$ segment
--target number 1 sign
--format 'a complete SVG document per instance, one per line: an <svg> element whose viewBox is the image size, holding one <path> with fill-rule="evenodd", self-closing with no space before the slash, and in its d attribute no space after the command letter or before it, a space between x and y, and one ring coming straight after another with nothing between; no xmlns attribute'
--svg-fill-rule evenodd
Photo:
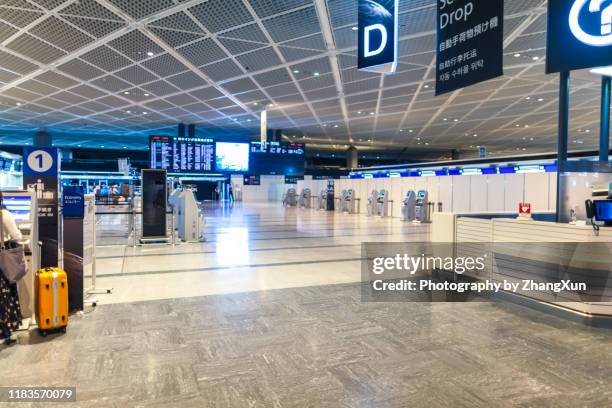
<svg viewBox="0 0 612 408"><path fill-rule="evenodd" d="M23 161L24 163L24 175L33 176L57 176L59 167L59 151L55 148L38 148L34 147L32 148L28 147L24 149Z"/></svg>

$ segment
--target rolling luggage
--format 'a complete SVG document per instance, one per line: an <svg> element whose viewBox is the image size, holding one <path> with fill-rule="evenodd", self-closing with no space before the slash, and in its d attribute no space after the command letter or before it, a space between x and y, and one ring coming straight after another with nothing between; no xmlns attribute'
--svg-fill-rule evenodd
<svg viewBox="0 0 612 408"><path fill-rule="evenodd" d="M44 268L39 270L36 276L36 318L40 334L44 337L51 331L58 331L65 332L68 322L68 288L67 275L63 270L56 268Z"/></svg>

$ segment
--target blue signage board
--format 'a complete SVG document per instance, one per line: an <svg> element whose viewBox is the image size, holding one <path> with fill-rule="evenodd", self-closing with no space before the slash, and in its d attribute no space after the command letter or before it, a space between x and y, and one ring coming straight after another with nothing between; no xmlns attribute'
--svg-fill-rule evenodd
<svg viewBox="0 0 612 408"><path fill-rule="evenodd" d="M62 200L63 210L63 214L64 218L84 218L84 190L82 186L69 186L63 188Z"/></svg>
<svg viewBox="0 0 612 408"><path fill-rule="evenodd" d="M59 169L59 150L56 148L24 147L23 164L23 172L24 176L30 176L34 177L39 176L57 176Z"/></svg>
<svg viewBox="0 0 612 408"><path fill-rule="evenodd" d="M388 74L394 73L397 67L398 51L398 35L399 31L398 16L398 6L399 0L358 0L358 69L366 71Z"/></svg>
<svg viewBox="0 0 612 408"><path fill-rule="evenodd" d="M552 73L612 65L612 3L608 0L548 0L548 19L546 73Z"/></svg>
<svg viewBox="0 0 612 408"><path fill-rule="evenodd" d="M60 156L58 148L27 147L23 148L23 189L35 192L37 197L38 209L39 239L42 243L41 256L41 267L54 267L58 265L59 253L57 244L59 235L59 188Z"/></svg>
<svg viewBox="0 0 612 408"><path fill-rule="evenodd" d="M503 75L504 0L437 0L437 53L436 76L436 95L444 94Z"/></svg>

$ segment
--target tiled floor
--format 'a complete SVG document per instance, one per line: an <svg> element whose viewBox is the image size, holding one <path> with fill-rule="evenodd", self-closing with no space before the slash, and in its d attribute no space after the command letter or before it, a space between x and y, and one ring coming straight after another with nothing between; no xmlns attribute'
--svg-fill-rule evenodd
<svg viewBox="0 0 612 408"><path fill-rule="evenodd" d="M97 297L102 304L185 297L354 282L360 281L361 241L376 241L401 242L411 240L425 240L428 236L428 226L404 223L397 219L385 219L291 208L285 209L281 205L255 204L244 206L238 204L232 208L209 207L207 211L206 242L201 244L181 244L175 247L166 245L131 248L123 246L100 247L97 252L98 286L114 288L114 295Z"/></svg>
<svg viewBox="0 0 612 408"><path fill-rule="evenodd" d="M418 240L427 238L427 227L404 224L398 221L281 208L267 205L252 205L232 211L211 211L206 244L173 247L100 248L101 285L117 288L94 312L73 319L67 334L42 340L35 335L21 339L22 343L0 350L0 385L77 386L78 402L68 407L482 407L612 407L612 330L592 329L518 306L491 303L447 304L406 303L364 304L360 300L359 277L360 242Z"/></svg>

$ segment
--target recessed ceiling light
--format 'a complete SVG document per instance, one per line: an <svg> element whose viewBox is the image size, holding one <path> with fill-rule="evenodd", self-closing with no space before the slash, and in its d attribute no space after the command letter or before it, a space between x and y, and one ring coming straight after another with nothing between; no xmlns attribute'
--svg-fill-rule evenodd
<svg viewBox="0 0 612 408"><path fill-rule="evenodd" d="M515 53L514 56L516 58L518 58L522 55L519 53Z"/></svg>
<svg viewBox="0 0 612 408"><path fill-rule="evenodd" d="M125 112L129 114L132 112L129 110L128 110Z"/></svg>
<svg viewBox="0 0 612 408"><path fill-rule="evenodd" d="M443 121L448 121L448 119L447 118L443 118Z"/></svg>
<svg viewBox="0 0 612 408"><path fill-rule="evenodd" d="M370 112L370 115L375 115L375 113L374 112Z"/></svg>
<svg viewBox="0 0 612 408"><path fill-rule="evenodd" d="M336 124L335 126L334 124L334 128L338 128L340 126Z"/></svg>
<svg viewBox="0 0 612 408"><path fill-rule="evenodd" d="M518 124L516 124L515 127L520 127L520 125Z"/></svg>
<svg viewBox="0 0 612 408"><path fill-rule="evenodd" d="M479 135L477 134L473 134L473 137L477 137Z"/></svg>
<svg viewBox="0 0 612 408"><path fill-rule="evenodd" d="M410 128L409 133L413 133L413 130L411 129Z"/></svg>
<svg viewBox="0 0 612 408"><path fill-rule="evenodd" d="M532 56L532 60L536 61L540 59L539 58L538 56L534 56L533 58Z"/></svg>
<svg viewBox="0 0 612 408"><path fill-rule="evenodd" d="M542 98L538 98L537 101L540 102L544 101L544 99Z"/></svg>
<svg viewBox="0 0 612 408"><path fill-rule="evenodd" d="M258 103L256 102L253 103L254 106L258 106Z"/></svg>
<svg viewBox="0 0 612 408"><path fill-rule="evenodd" d="M271 103L267 106L270 107L274 107L274 105L275 104Z"/></svg>
<svg viewBox="0 0 612 408"><path fill-rule="evenodd" d="M584 133L590 133L590 130L588 129L584 131L586 132Z"/></svg>
<svg viewBox="0 0 612 408"><path fill-rule="evenodd" d="M144 113L143 111L143 115L147 115L149 113L145 111Z"/></svg>
<svg viewBox="0 0 612 408"><path fill-rule="evenodd" d="M358 31L358 27L357 26L353 26L355 27L352 27L353 32L354 31Z"/></svg>
<svg viewBox="0 0 612 408"><path fill-rule="evenodd" d="M429 85L424 85L424 88L427 88L425 89L429 88Z"/></svg>
<svg viewBox="0 0 612 408"><path fill-rule="evenodd" d="M314 72L314 76L318 76L321 74L318 72Z"/></svg>
<svg viewBox="0 0 612 408"><path fill-rule="evenodd" d="M296 74L299 74L300 72L300 71L296 69L297 70L292 71Z"/></svg>
<svg viewBox="0 0 612 408"><path fill-rule="evenodd" d="M16 103L17 106L21 106L23 104L19 102Z"/></svg>
<svg viewBox="0 0 612 408"><path fill-rule="evenodd" d="M527 100L530 100L532 98L528 96L529 97L524 98Z"/></svg>
<svg viewBox="0 0 612 408"><path fill-rule="evenodd" d="M356 112L360 115L362 114L362 111L360 111Z"/></svg>
<svg viewBox="0 0 612 408"><path fill-rule="evenodd" d="M154 53L150 51L146 53L148 54L147 55L150 57L154 56Z"/></svg>
<svg viewBox="0 0 612 408"><path fill-rule="evenodd" d="M151 95L149 93L145 93L144 96L147 97Z"/></svg>
<svg viewBox="0 0 612 408"><path fill-rule="evenodd" d="M455 119L452 121L457 122L460 120L455 118Z"/></svg>
<svg viewBox="0 0 612 408"><path fill-rule="evenodd" d="M528 128L529 128L529 125L526 125L523 127Z"/></svg>

